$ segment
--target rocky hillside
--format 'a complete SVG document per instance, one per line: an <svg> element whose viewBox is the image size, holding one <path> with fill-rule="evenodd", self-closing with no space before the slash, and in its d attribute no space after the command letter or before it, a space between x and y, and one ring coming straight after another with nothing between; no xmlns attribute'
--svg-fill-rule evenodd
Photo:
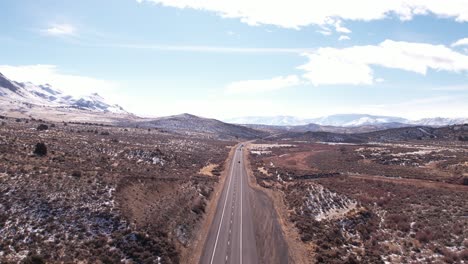
<svg viewBox="0 0 468 264"><path fill-rule="evenodd" d="M225 123L215 119L204 118L188 114L179 115L164 117L153 119L145 119L132 124L144 128L156 128L167 131L188 135L204 135L211 138L232 139L240 138L247 139L251 139L263 137L268 135L267 133L247 127Z"/></svg>

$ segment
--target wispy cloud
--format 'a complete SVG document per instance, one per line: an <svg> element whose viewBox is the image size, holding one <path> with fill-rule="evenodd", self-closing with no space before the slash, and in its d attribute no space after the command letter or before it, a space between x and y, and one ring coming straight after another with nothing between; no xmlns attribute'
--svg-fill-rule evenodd
<svg viewBox="0 0 468 264"><path fill-rule="evenodd" d="M447 117L456 118L468 116L468 108L466 104L467 96L449 96L445 95L443 96L425 97L398 102L381 104L364 105L360 106L357 110L364 113L370 113L380 115L387 115L400 116L415 120L417 119L431 117ZM411 112L407 110L411 108Z"/></svg>
<svg viewBox="0 0 468 264"><path fill-rule="evenodd" d="M319 33L325 36L328 36L332 34L332 33L327 27L325 30L325 28L321 30L316 31Z"/></svg>
<svg viewBox="0 0 468 264"><path fill-rule="evenodd" d="M451 86L445 86L432 88L432 90L437 91L468 91L468 85L453 85Z"/></svg>
<svg viewBox="0 0 468 264"><path fill-rule="evenodd" d="M79 45L92 47L111 48L134 49L165 51L199 52L218 53L288 53L301 54L307 52L312 52L316 50L315 48L281 48L259 47L234 47L222 46L184 45L167 45L151 44L111 43L105 42L97 43L77 41L75 44Z"/></svg>
<svg viewBox="0 0 468 264"><path fill-rule="evenodd" d="M350 37L345 35L341 35L338 39L339 41L350 40Z"/></svg>
<svg viewBox="0 0 468 264"><path fill-rule="evenodd" d="M226 88L226 93L255 93L272 91L286 88L299 85L301 81L298 76L294 75L276 77L271 79L255 80L249 80L237 81L229 84Z"/></svg>
<svg viewBox="0 0 468 264"><path fill-rule="evenodd" d="M336 20L338 21L335 21L334 25L336 32L343 33L343 34L347 34L351 33L351 30L343 26L342 25L342 21L340 20Z"/></svg>
<svg viewBox="0 0 468 264"><path fill-rule="evenodd" d="M73 25L69 24L55 24L45 29L42 29L41 32L47 35L56 36L72 36L76 34L77 32L76 28Z"/></svg>
<svg viewBox="0 0 468 264"><path fill-rule="evenodd" d="M303 47L292 48L286 47L238 47L222 46L200 45L185 45L169 44L147 43L133 43L129 41L121 40L118 36L87 29L85 30L81 30L79 35L74 27L70 26L70 28L64 26L62 27L55 26L48 29L41 30L41 32L48 35L63 36L69 36L65 40L71 44L85 47L104 48L123 49L146 50L177 52L190 52L213 53L284 53L301 54L307 52L312 52L316 50L315 48ZM228 31L225 33L230 36L239 36L238 32Z"/></svg>

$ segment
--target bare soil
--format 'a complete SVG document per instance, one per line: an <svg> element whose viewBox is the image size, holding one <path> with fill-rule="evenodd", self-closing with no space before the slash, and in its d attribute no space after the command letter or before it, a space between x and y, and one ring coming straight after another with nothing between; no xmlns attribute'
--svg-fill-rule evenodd
<svg viewBox="0 0 468 264"><path fill-rule="evenodd" d="M307 252L304 245L300 242L297 230L287 219L288 212L283 203L283 194L278 192L273 192L258 185L253 173L251 165L249 152L247 150L244 154L244 164L247 164L247 172L249 176L249 184L259 197L260 201L255 204L256 209L253 211L260 210L257 208L263 208L262 212L256 214L257 225L262 228L260 234L264 234L263 236L259 236L256 241L261 240L260 248L264 256L263 261L277 261L264 263L309 263L310 258L307 256ZM276 237L281 237L285 244L280 239L279 248L274 252L287 252L287 254L279 255L275 255L269 247L276 247ZM272 234L271 237L265 237L266 234ZM264 224L266 218L270 220ZM249 150L249 144L245 148Z"/></svg>

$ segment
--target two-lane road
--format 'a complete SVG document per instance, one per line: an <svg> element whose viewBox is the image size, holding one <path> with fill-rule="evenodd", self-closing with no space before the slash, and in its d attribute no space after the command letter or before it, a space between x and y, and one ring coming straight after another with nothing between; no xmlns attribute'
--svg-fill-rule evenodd
<svg viewBox="0 0 468 264"><path fill-rule="evenodd" d="M248 192L249 188L247 175L243 160L243 148L241 144L236 150L232 160L222 193L217 206L215 215L207 237L202 255L200 261L201 264L220 264L224 263L249 264L259 263L254 232L252 209L250 205Z"/></svg>

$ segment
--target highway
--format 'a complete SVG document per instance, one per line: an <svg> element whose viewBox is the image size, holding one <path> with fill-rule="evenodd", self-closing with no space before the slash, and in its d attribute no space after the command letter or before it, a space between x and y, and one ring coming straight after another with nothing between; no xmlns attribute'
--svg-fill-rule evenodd
<svg viewBox="0 0 468 264"><path fill-rule="evenodd" d="M243 160L243 147L241 145L236 148L224 186L223 190L218 202L214 218L206 239L205 244L200 260L200 264L221 264L225 263L246 264L252 264L259 263L254 230L253 217L251 205L248 194L249 188L246 169Z"/></svg>

